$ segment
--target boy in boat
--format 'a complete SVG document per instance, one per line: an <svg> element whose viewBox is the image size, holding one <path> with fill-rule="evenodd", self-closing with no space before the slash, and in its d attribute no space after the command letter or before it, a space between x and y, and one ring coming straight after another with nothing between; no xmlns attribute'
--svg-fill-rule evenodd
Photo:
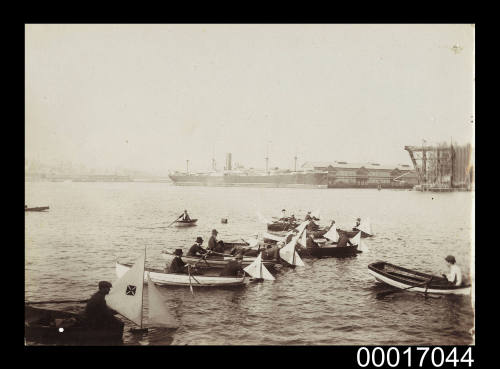
<svg viewBox="0 0 500 369"><path fill-rule="evenodd" d="M351 229L354 230L358 230L357 226L358 228L361 222L361 219L358 217L356 220L355 226Z"/></svg>
<svg viewBox="0 0 500 369"><path fill-rule="evenodd" d="M184 212L180 217L182 221L189 221L192 219L189 216L186 209L185 211L184 209Z"/></svg>
<svg viewBox="0 0 500 369"><path fill-rule="evenodd" d="M208 252L201 246L203 242L203 241L202 237L198 236L196 240L195 244L192 245L188 252L187 256L202 256L206 254Z"/></svg>
<svg viewBox="0 0 500 369"><path fill-rule="evenodd" d="M308 235L307 238L306 244L306 248L317 248L319 247L318 243L316 243L313 239L312 235Z"/></svg>
<svg viewBox="0 0 500 369"><path fill-rule="evenodd" d="M98 285L99 290L95 293L92 296L87 303L84 314L88 325L93 328L118 328L123 327L124 323L113 316L119 313L108 307L105 300L105 296L109 294L112 284L106 281L100 281Z"/></svg>
<svg viewBox="0 0 500 369"><path fill-rule="evenodd" d="M181 259L181 257L183 253L182 249L177 249L173 252L175 256L171 263L168 269L168 272L173 273L186 273L186 268L187 264Z"/></svg>
<svg viewBox="0 0 500 369"><path fill-rule="evenodd" d="M230 260L226 265L222 271L221 270L220 276L229 276L238 277L242 276L244 272L242 268L242 261L243 257L242 253L240 253L236 255L235 260Z"/></svg>
<svg viewBox="0 0 500 369"><path fill-rule="evenodd" d="M447 279L448 281L449 282L459 287L462 283L462 275L461 270L457 264L456 265L456 260L454 256L452 255L448 255L445 259L449 268L450 272L449 274L443 274L443 277Z"/></svg>
<svg viewBox="0 0 500 369"><path fill-rule="evenodd" d="M348 243L350 246L354 246L353 245L350 241L349 237L344 233L343 233L339 235L339 239L337 243L337 247L345 247Z"/></svg>

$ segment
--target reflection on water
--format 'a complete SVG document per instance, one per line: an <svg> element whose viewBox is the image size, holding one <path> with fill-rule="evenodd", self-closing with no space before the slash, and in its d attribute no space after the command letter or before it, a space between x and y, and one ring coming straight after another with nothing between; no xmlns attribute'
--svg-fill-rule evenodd
<svg viewBox="0 0 500 369"><path fill-rule="evenodd" d="M445 256L452 253L466 275L470 261L470 227L471 193L430 194L410 191L338 189L329 190L179 187L158 183L41 183L26 182L26 204L36 206L50 205L49 213L25 213L26 299L36 301L52 299L86 299L95 291L99 280L115 280L114 265L116 259L132 262L147 245L149 266L162 268L164 264L160 254L163 249L181 247L186 252L200 234L207 244L212 228L219 230L219 238L228 241L266 230L255 213L260 212L268 218L279 215L281 208L302 217L307 211L321 209L322 224L334 219L341 228L350 228L355 218L370 216L376 237L363 239L369 250L352 258L305 259L305 268L279 270L275 282L250 283L238 288L220 290L194 288L194 296L185 288L158 288L181 324L177 330L152 329L147 335L134 335L127 330L134 325L126 321L125 345L270 344L388 344L429 345L471 343L470 330L473 326L473 312L469 297L456 296L430 297L405 292L395 293L377 300L377 293L388 290L368 273L367 264L379 260L385 260L395 264L436 274L446 271ZM187 228L165 227L185 209L198 220L198 226ZM221 218L228 218L228 224L221 224ZM60 309L76 309L58 305Z"/></svg>

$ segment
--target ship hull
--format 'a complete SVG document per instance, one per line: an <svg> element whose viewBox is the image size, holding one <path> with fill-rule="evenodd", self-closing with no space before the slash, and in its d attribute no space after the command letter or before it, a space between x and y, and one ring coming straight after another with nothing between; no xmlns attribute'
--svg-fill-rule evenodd
<svg viewBox="0 0 500 369"><path fill-rule="evenodd" d="M326 172L322 173L293 174L283 175L253 176L249 175L230 175L220 176L198 175L171 175L169 176L175 185L184 186L202 186L225 187L238 187L281 188L327 188L328 184Z"/></svg>

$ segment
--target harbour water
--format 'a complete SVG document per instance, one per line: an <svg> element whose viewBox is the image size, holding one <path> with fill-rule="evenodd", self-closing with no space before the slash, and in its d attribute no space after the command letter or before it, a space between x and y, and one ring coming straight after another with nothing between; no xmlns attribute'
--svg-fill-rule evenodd
<svg viewBox="0 0 500 369"><path fill-rule="evenodd" d="M144 336L132 336L126 328L125 345L262 345L452 345L472 343L471 329L474 325L474 314L470 297L456 296L429 298L410 293L395 293L378 300L376 294L387 289L368 273L367 264L379 260L439 275L447 271L444 256L454 254L464 274L469 274L471 261L471 210L473 192L427 193L404 190L348 189L312 189L180 187L165 183L118 183L26 182L26 205L31 206L50 206L50 211L41 213L25 213L25 294L28 301L59 299L86 299L97 290L97 282L101 280L115 281L115 260L133 262L147 246L147 266L164 267L160 254L163 249L181 247L186 251L200 234L208 244L211 229L217 228L221 240L230 241L265 231L265 225L258 220L257 211L269 218L277 216L283 208L301 218L307 211L321 209L321 224L327 224L333 218L341 228L350 228L357 216L370 218L375 237L363 240L369 250L352 258L304 260L306 267L280 270L275 282L250 283L241 288L221 290L195 288L193 297L188 288L158 288L181 324L176 331L156 329ZM199 219L197 227L185 228L165 227L188 208L190 216ZM76 311L84 307L58 304L57 309ZM228 224L221 224L221 218L228 218Z"/></svg>

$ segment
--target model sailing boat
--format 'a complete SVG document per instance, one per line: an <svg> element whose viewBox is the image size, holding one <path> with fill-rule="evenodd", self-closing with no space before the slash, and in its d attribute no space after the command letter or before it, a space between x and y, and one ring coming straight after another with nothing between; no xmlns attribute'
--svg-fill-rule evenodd
<svg viewBox="0 0 500 369"><path fill-rule="evenodd" d="M146 249L143 255L137 259L132 268L131 268L113 284L112 290L106 297L106 301L107 305L119 313L139 326L141 329L131 329L132 332L144 332L149 329L144 327L143 316L144 272L146 255ZM148 327L154 327L177 328L179 325L173 314L169 311L165 305L163 297L149 277L149 273L147 273L148 291L148 302L149 314L147 324Z"/></svg>
<svg viewBox="0 0 500 369"><path fill-rule="evenodd" d="M293 237L291 241L285 246L279 250L279 257L289 264L293 266L305 266L303 262L298 254L295 249L297 244L303 233L305 233L305 228L309 222L303 222L298 228L297 226L298 234Z"/></svg>
<svg viewBox="0 0 500 369"><path fill-rule="evenodd" d="M262 251L255 260L249 265L243 269L243 270L256 280L275 280L275 279L262 262Z"/></svg>

